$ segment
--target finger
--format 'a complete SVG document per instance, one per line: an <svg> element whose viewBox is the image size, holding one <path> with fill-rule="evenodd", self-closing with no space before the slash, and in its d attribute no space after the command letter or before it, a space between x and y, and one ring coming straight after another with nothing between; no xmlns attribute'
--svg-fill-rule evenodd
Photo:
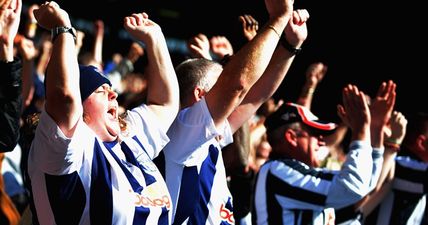
<svg viewBox="0 0 428 225"><path fill-rule="evenodd" d="M379 88L376 96L382 98L384 98L387 92L387 84L386 82L382 82Z"/></svg>
<svg viewBox="0 0 428 225"><path fill-rule="evenodd" d="M387 93L388 95L394 93L396 89L396 84L391 80L389 80L387 86Z"/></svg>
<svg viewBox="0 0 428 225"><path fill-rule="evenodd" d="M299 14L302 20L302 21L306 22L310 17L310 16L309 12L305 9L299 9Z"/></svg>
<svg viewBox="0 0 428 225"><path fill-rule="evenodd" d="M148 19L149 17L147 13L146 12L142 12L141 15L142 15L144 19Z"/></svg>
<svg viewBox="0 0 428 225"><path fill-rule="evenodd" d="M242 23L240 24L245 24L246 22L244 16L239 16L238 20Z"/></svg>
<svg viewBox="0 0 428 225"><path fill-rule="evenodd" d="M360 91L360 93L359 98L360 96L359 102L362 109L368 107L368 101L366 97L367 95L362 91Z"/></svg>
<svg viewBox="0 0 428 225"><path fill-rule="evenodd" d="M342 121L344 121L346 117L346 113L344 108L343 106L339 104L338 106L337 104L337 113L339 117L340 117Z"/></svg>
<svg viewBox="0 0 428 225"><path fill-rule="evenodd" d="M252 26L252 20L250 16L249 15L245 15L245 19L247 27L248 26Z"/></svg>
<svg viewBox="0 0 428 225"><path fill-rule="evenodd" d="M22 0L12 0L10 5L9 7L11 10L12 8L15 13L19 13L21 10L22 4Z"/></svg>
<svg viewBox="0 0 428 225"><path fill-rule="evenodd" d="M349 110L350 106L349 105L349 94L350 90L349 89L349 85L348 85L344 87L342 93L342 100L344 111L345 111Z"/></svg>
<svg viewBox="0 0 428 225"><path fill-rule="evenodd" d="M125 17L123 22L123 26L126 27L124 28L132 26L131 22L129 17Z"/></svg>
<svg viewBox="0 0 428 225"><path fill-rule="evenodd" d="M51 1L51 2L46 3L50 6L59 8L59 6L55 1Z"/></svg>

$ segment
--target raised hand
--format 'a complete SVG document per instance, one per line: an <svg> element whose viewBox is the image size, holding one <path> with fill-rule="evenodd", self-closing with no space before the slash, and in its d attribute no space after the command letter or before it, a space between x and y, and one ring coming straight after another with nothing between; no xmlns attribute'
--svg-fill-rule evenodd
<svg viewBox="0 0 428 225"><path fill-rule="evenodd" d="M210 42L206 35L201 33L198 34L192 37L187 41L187 45L191 56L197 58L203 58L210 59L211 61L212 58L210 54Z"/></svg>
<svg viewBox="0 0 428 225"><path fill-rule="evenodd" d="M141 57L145 54L144 50L142 46L136 42L133 42L130 47L128 52L127 57L132 63L134 63Z"/></svg>
<svg viewBox="0 0 428 225"><path fill-rule="evenodd" d="M216 55L219 59L223 58L226 55L233 55L233 48L231 44L227 38L223 36L213 36L210 40L210 42L211 52Z"/></svg>
<svg viewBox="0 0 428 225"><path fill-rule="evenodd" d="M163 35L161 31L161 29L158 24L157 24L151 20L149 18L148 14L144 12L140 13L135 13L130 16L125 17L124 20L124 27L127 32L136 39L141 40L144 42L149 41L148 37L152 34L153 35L151 40L154 41L156 40L156 37L160 37L157 35Z"/></svg>
<svg viewBox="0 0 428 225"><path fill-rule="evenodd" d="M272 18L277 17L283 16L283 15L287 16L292 14L294 9L293 8L294 0L265 0L265 5L270 17Z"/></svg>
<svg viewBox="0 0 428 225"><path fill-rule="evenodd" d="M407 120L403 114L397 111L393 111L390 120L389 124L390 126L391 132L390 136L386 138L386 142L392 143L393 144L400 145L405 137L407 124Z"/></svg>
<svg viewBox="0 0 428 225"><path fill-rule="evenodd" d="M68 13L59 7L59 6L56 2L52 1L51 2L47 2L43 4L37 9L34 10L34 15L36 19L38 24L42 27L48 30L50 30L54 28L54 27L63 26L71 27L71 22Z"/></svg>
<svg viewBox="0 0 428 225"><path fill-rule="evenodd" d="M293 46L299 48L307 38L308 34L306 23L306 22L309 18L310 17L308 11L305 9L299 9L294 11L290 20L284 31L287 42Z"/></svg>
<svg viewBox="0 0 428 225"><path fill-rule="evenodd" d="M252 40L257 33L259 26L258 21L250 15L248 14L244 14L246 15L239 16L239 21L241 22L243 30L244 37L249 41Z"/></svg>
<svg viewBox="0 0 428 225"><path fill-rule="evenodd" d="M382 82L378 90L376 97L371 100L370 108L372 119L372 125L377 127L384 126L389 122L395 104L396 94L395 90L397 85L392 81L387 82Z"/></svg>
<svg viewBox="0 0 428 225"><path fill-rule="evenodd" d="M343 105L338 105L338 114L342 121L351 128L352 132L352 140L363 140L370 141L370 127L371 117L370 112L365 95L361 90L360 92L355 85L348 85L343 89L343 93L342 97L343 101Z"/></svg>
<svg viewBox="0 0 428 225"><path fill-rule="evenodd" d="M317 86L316 85L320 82L321 82L327 72L328 66L321 62L315 62L317 63L312 63L308 68L306 72L306 82L311 85L313 85L311 87Z"/></svg>
<svg viewBox="0 0 428 225"><path fill-rule="evenodd" d="M22 6L22 1L20 0L12 0L10 1L6 1L1 5L0 10L0 43L9 44L7 45L12 45L14 39L17 34L20 21L20 17Z"/></svg>

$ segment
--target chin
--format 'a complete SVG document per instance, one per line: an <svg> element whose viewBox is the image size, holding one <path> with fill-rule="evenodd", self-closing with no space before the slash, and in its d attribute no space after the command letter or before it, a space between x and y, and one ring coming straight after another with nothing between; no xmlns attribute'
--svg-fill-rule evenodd
<svg viewBox="0 0 428 225"><path fill-rule="evenodd" d="M116 127L108 127L107 129L109 136L116 138L117 138L117 137L120 133L120 127L118 126Z"/></svg>

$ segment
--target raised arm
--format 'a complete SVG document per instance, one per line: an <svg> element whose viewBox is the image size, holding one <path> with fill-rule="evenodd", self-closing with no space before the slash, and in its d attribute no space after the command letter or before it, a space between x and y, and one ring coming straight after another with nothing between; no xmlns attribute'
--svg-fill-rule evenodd
<svg viewBox="0 0 428 225"><path fill-rule="evenodd" d="M391 81L383 82L379 88L376 96L371 102L370 109L372 117L371 128L371 140L373 148L383 148L384 136L384 131L391 117L392 112L394 107L396 95L395 91L396 87L395 83Z"/></svg>
<svg viewBox="0 0 428 225"><path fill-rule="evenodd" d="M231 115L228 119L233 131L237 129L255 113L257 109L275 93L288 71L295 57L296 56L282 46L278 46L267 68L261 77L250 90L238 108ZM293 15L284 31L286 37L293 41L293 46L301 46L307 37L307 29L306 22L309 18L309 13L303 9L293 11Z"/></svg>
<svg viewBox="0 0 428 225"><path fill-rule="evenodd" d="M35 71L34 62L37 55L37 50L32 40L26 38L22 38L18 45L18 52L20 53L22 60L22 84L23 108L22 110L29 106L33 98L35 90L33 80L33 72Z"/></svg>
<svg viewBox="0 0 428 225"><path fill-rule="evenodd" d="M306 73L306 78L305 83L297 100L297 103L306 107L310 110L313 97L313 93L314 93L318 85L322 80L327 72L327 67L328 66L321 62L315 62L317 63L313 63L307 68Z"/></svg>
<svg viewBox="0 0 428 225"><path fill-rule="evenodd" d="M406 133L407 120L403 114L397 111L393 111L389 123L391 132L389 137L385 138L385 151L383 155L384 159L380 176L378 180L375 188L365 200L361 206L360 206L365 218L373 211L384 198L390 189L395 173L395 158Z"/></svg>
<svg viewBox="0 0 428 225"><path fill-rule="evenodd" d="M162 122L166 129L169 127L178 112L179 106L179 92L178 83L174 68L168 50L165 38L160 27L156 23L149 19L147 13L139 13L126 17L124 20L124 27L132 37L145 43L148 60L148 64L145 71L147 75L148 82L147 105Z"/></svg>
<svg viewBox="0 0 428 225"><path fill-rule="evenodd" d="M338 105L338 113L343 122L349 126L352 132L351 143L349 147L349 151L343 164L339 175L337 176L340 181L337 185L332 185L329 192L329 200L335 208L339 208L345 206L353 204L361 200L364 196L368 194L370 182L372 175L373 162L372 157L372 149L370 143L370 127L371 117L365 94L353 85L347 85L343 90L343 105ZM339 193L346 190L347 196L345 199ZM343 204L337 204L341 202Z"/></svg>
<svg viewBox="0 0 428 225"><path fill-rule="evenodd" d="M34 16L34 10L38 8L38 6L37 4L33 4L28 8L27 13L27 20L25 26L25 35L26 37L31 39L35 38L36 33L37 29L37 22Z"/></svg>
<svg viewBox="0 0 428 225"><path fill-rule="evenodd" d="M103 66L102 53L103 49L104 33L104 22L101 20L96 20L94 23L94 41L92 53L95 66L101 70L102 71Z"/></svg>
<svg viewBox="0 0 428 225"><path fill-rule="evenodd" d="M74 132L75 126L83 113L81 99L79 89L79 71L76 53L75 42L75 36L69 32L62 32L53 41L52 52L47 69L45 81L46 87L46 100L45 107L46 111L54 120L66 136L71 137ZM71 23L67 12L62 9L56 2L51 1L44 4L34 11L35 17L39 25L44 28L50 30L59 27L71 28Z"/></svg>
<svg viewBox="0 0 428 225"><path fill-rule="evenodd" d="M230 115L242 101L250 89L264 72L280 39L281 31L285 29L292 16L293 10L293 0L266 0L265 2L269 15L269 20L253 39L244 45L238 52L233 55L225 66L213 88L206 94L206 102L215 124L219 127Z"/></svg>

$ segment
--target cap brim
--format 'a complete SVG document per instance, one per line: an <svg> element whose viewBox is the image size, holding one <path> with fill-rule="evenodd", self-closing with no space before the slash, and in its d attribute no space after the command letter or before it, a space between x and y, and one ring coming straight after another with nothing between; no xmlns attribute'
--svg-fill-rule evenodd
<svg viewBox="0 0 428 225"><path fill-rule="evenodd" d="M337 124L333 123L331 123L319 120L312 121L306 120L307 121L302 121L310 130L310 132L317 135L321 135L326 136L332 134L336 130L337 126Z"/></svg>
<svg viewBox="0 0 428 225"><path fill-rule="evenodd" d="M299 106L298 105L297 110L301 117L302 122L312 129L317 134L327 135L333 133L337 126L337 124L320 120L314 115L309 110L309 109Z"/></svg>

